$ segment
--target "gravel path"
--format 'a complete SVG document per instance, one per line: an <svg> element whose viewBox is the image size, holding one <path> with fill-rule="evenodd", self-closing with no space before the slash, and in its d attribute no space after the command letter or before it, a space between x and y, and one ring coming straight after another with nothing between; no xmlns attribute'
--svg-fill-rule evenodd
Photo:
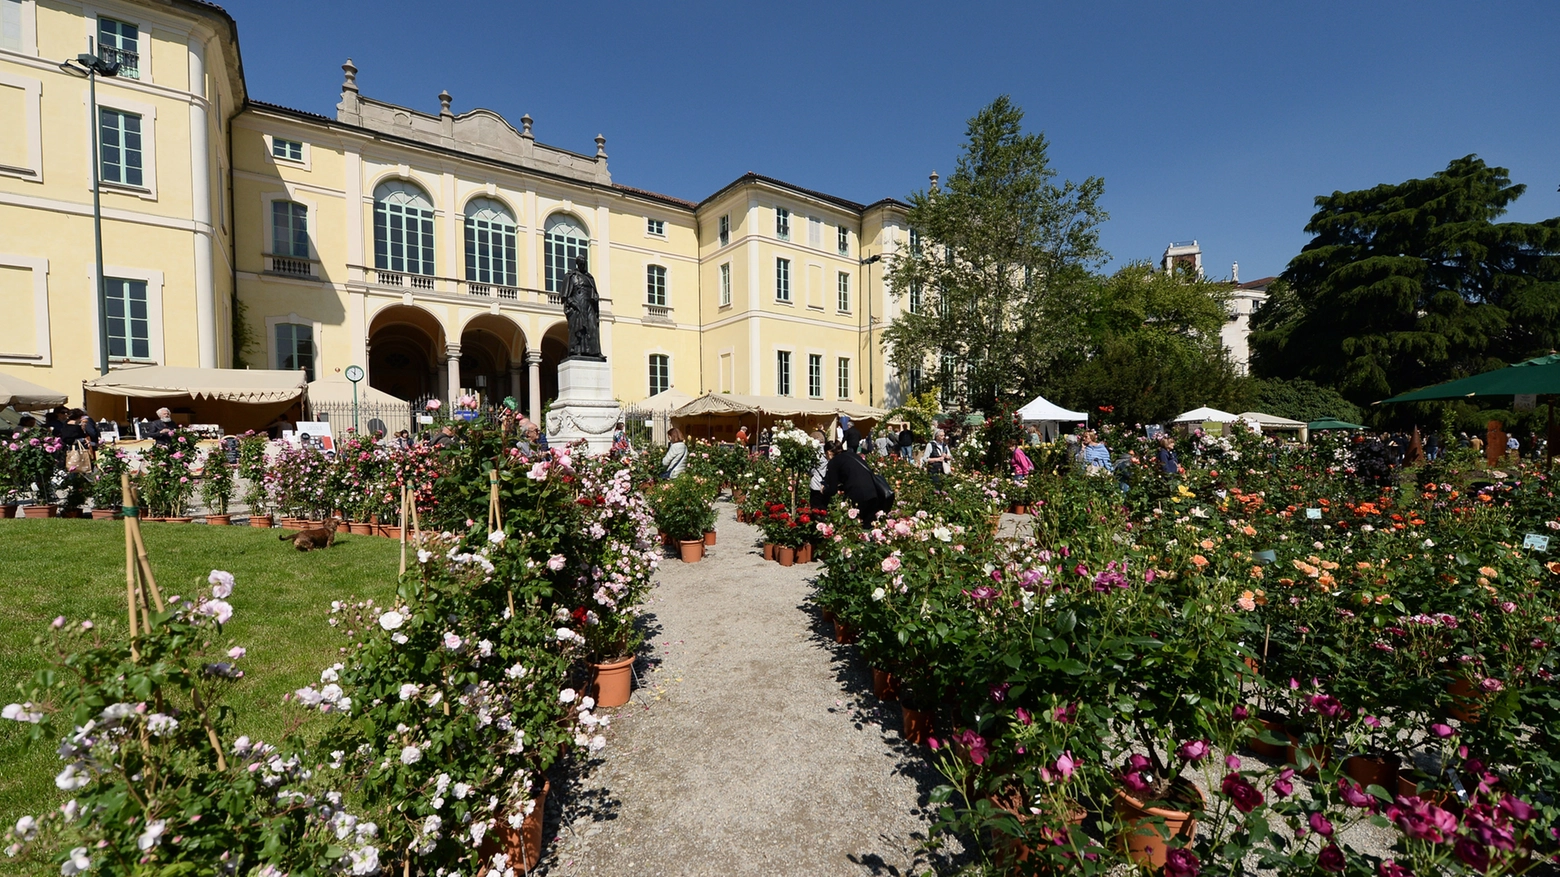
<svg viewBox="0 0 1560 877"><path fill-rule="evenodd" d="M572 788L555 789L548 803L548 847L541 872L553 875L899 875L927 872L936 866L920 849L930 819L922 805L940 780L921 750L902 742L897 704L880 704L871 692L870 673L846 647L836 646L808 600L817 564L785 568L762 559L756 528L736 522L732 505L721 503L717 544L699 564L667 559L659 570L649 606L649 669L631 703L615 711L609 746Z"/></svg>

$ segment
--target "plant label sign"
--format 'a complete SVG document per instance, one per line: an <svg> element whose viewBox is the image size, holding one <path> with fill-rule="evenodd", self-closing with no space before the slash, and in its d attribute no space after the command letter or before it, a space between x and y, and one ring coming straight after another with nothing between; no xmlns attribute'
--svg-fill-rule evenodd
<svg viewBox="0 0 1560 877"><path fill-rule="evenodd" d="M1545 535L1530 533L1524 537L1523 547L1534 550L1541 553L1547 552L1549 541L1549 537Z"/></svg>
<svg viewBox="0 0 1560 877"><path fill-rule="evenodd" d="M1306 508L1305 511L1307 520L1320 520L1322 517L1322 512L1320 508Z"/></svg>

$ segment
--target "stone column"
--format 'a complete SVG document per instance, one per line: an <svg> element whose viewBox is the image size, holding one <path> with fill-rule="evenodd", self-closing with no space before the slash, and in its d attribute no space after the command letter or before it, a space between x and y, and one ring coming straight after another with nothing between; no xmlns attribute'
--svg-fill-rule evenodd
<svg viewBox="0 0 1560 877"><path fill-rule="evenodd" d="M511 363L509 367L510 385L510 390L509 395L514 398L518 405L521 401L521 383L522 367L518 364Z"/></svg>
<svg viewBox="0 0 1560 877"><path fill-rule="evenodd" d="M529 350L526 355L526 360L529 372L529 405L527 413L529 418L534 422L540 423L542 403L540 381L540 370L543 358L540 350Z"/></svg>
<svg viewBox="0 0 1560 877"><path fill-rule="evenodd" d="M447 393L446 404L452 407L460 394L460 360L461 346L457 344L446 344Z"/></svg>

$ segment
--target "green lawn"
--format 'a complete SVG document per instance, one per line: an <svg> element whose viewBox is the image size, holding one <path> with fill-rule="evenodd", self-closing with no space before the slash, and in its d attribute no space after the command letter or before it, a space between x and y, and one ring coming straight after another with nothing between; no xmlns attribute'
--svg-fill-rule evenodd
<svg viewBox="0 0 1560 877"><path fill-rule="evenodd" d="M142 527L154 573L164 596L194 594L214 567L234 574L233 618L224 631L249 652L240 665L247 673L227 702L239 712L239 730L259 739L276 740L295 709L282 709L281 695L314 680L346 641L326 622L330 601L354 595L387 602L394 595L398 564L398 542L375 536L341 536L332 549L303 553L278 540L279 530L152 523ZM0 520L0 556L5 574L0 580L0 705L20 700L16 686L44 664L42 653L33 641L58 614L77 622L86 617L126 625L123 524L106 520ZM29 748L23 727L0 721L0 835L23 814L36 814L63 801L52 780L60 769L52 744ZM4 858L0 856L0 874L9 873Z"/></svg>

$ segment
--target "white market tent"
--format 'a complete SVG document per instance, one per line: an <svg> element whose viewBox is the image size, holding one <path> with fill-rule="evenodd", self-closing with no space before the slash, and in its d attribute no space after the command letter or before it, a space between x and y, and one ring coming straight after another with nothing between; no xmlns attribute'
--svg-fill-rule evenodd
<svg viewBox="0 0 1560 877"><path fill-rule="evenodd" d="M345 428L352 426L352 411L353 395L352 382L339 374L331 374L306 384L312 421L331 421L333 430L338 436L345 435ZM372 387L365 380L357 384L357 401L359 408L359 426L370 436L374 430L383 429L389 434L411 427L411 410L407 401Z"/></svg>
<svg viewBox="0 0 1560 877"><path fill-rule="evenodd" d="M105 375L83 382L84 397L89 415L123 422L133 418L151 419L159 407L170 407L177 422L220 425L225 432L238 432L249 428L260 429L285 413L294 421L301 418L307 383L303 370L210 369L167 366L146 366L116 369Z"/></svg>
<svg viewBox="0 0 1560 877"><path fill-rule="evenodd" d="M1301 442L1306 442L1308 438L1308 427L1307 423L1259 412L1246 412L1238 416L1241 420L1258 425L1260 432L1296 432Z"/></svg>
<svg viewBox="0 0 1560 877"><path fill-rule="evenodd" d="M694 397L673 387L641 401L632 403L629 407L642 412L662 414L669 414L693 401Z"/></svg>
<svg viewBox="0 0 1560 877"><path fill-rule="evenodd" d="M1018 410L1019 419L1025 423L1038 423L1042 425L1045 440L1054 441L1059 433L1059 426L1063 423L1085 423L1089 420L1087 412L1070 411L1049 401L1042 396L1038 396Z"/></svg>
<svg viewBox="0 0 1560 877"><path fill-rule="evenodd" d="M1229 423L1240 419L1237 415L1207 407L1200 407L1179 415L1171 423L1201 423L1208 422Z"/></svg>
<svg viewBox="0 0 1560 877"><path fill-rule="evenodd" d="M674 410L670 417L688 434L725 440L735 433L739 425L748 425L752 435L778 420L789 420L801 428L827 428L841 414L849 416L853 421L868 423L880 422L888 415L886 410L851 402L819 400L791 397L753 395L709 392Z"/></svg>
<svg viewBox="0 0 1560 877"><path fill-rule="evenodd" d="M13 407L18 411L36 411L48 409L65 404L68 396L11 374L0 373L0 408Z"/></svg>

